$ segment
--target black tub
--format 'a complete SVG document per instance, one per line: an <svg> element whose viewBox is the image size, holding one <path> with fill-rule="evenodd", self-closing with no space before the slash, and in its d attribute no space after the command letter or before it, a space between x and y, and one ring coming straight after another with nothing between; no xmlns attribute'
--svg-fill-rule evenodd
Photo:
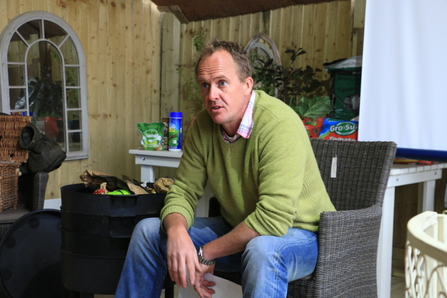
<svg viewBox="0 0 447 298"><path fill-rule="evenodd" d="M61 229L61 236L62 238L61 249L78 254L89 255L87 256L112 257L125 257L130 240L130 237L122 237L102 236L90 235L82 233L78 233Z"/></svg>
<svg viewBox="0 0 447 298"><path fill-rule="evenodd" d="M62 208L71 212L86 214L90 214L116 216L132 216L146 214L153 216L158 216L162 207L163 207L165 194L124 195L99 195L93 194L94 188L85 188L83 183L78 184L74 184L61 187L62 204Z"/></svg>
<svg viewBox="0 0 447 298"><path fill-rule="evenodd" d="M104 294L114 294L120 276L131 235L135 226L141 219L149 217L158 217L164 204L165 194L123 195L99 195L93 194L94 189L86 187L81 183L61 187L61 229L62 237L61 254L62 282L65 287L73 291L81 293Z"/></svg>
<svg viewBox="0 0 447 298"><path fill-rule="evenodd" d="M91 256L69 252L62 249L61 252L62 281L64 286L69 289L81 293L86 293L112 295L114 295L125 259L125 257L105 257Z"/></svg>
<svg viewBox="0 0 447 298"><path fill-rule="evenodd" d="M138 214L131 216L113 216L107 215L87 214L77 213L69 211L64 208L61 208L62 220L62 225L65 230L92 235L119 237L130 237L136 224L142 219L148 217L158 216L159 215L147 214Z"/></svg>

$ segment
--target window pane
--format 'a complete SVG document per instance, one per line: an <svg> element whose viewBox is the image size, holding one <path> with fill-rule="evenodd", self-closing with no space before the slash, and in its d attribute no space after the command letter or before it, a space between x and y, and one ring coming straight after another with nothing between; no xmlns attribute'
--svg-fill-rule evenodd
<svg viewBox="0 0 447 298"><path fill-rule="evenodd" d="M25 54L27 47L27 46L23 41L18 35L17 33L14 33L8 48L8 62L23 62L25 59Z"/></svg>
<svg viewBox="0 0 447 298"><path fill-rule="evenodd" d="M81 129L81 111L70 111L67 113L68 119L68 124L69 130L74 130Z"/></svg>
<svg viewBox="0 0 447 298"><path fill-rule="evenodd" d="M79 83L79 67L67 67L65 68L66 82L66 86L80 86Z"/></svg>
<svg viewBox="0 0 447 298"><path fill-rule="evenodd" d="M69 133L69 152L81 151L82 149L82 133L80 132L75 132L73 133Z"/></svg>
<svg viewBox="0 0 447 298"><path fill-rule="evenodd" d="M9 86L24 86L27 84L24 80L25 74L25 69L24 65L13 65L9 64L8 67L8 72Z"/></svg>
<svg viewBox="0 0 447 298"><path fill-rule="evenodd" d="M29 84L29 111L33 116L33 120L36 124L49 138L54 139L61 143L64 143L63 108L63 98L61 81L62 77L62 71L61 58L56 48L51 44L45 41L42 41L35 44L31 47L27 58L27 66L29 77L29 82L35 81L35 85Z"/></svg>
<svg viewBox="0 0 447 298"><path fill-rule="evenodd" d="M62 143L64 142L64 133L63 122L62 118L55 118L51 116L48 116L44 117L37 117L36 126L43 130L48 137Z"/></svg>
<svg viewBox="0 0 447 298"><path fill-rule="evenodd" d="M62 88L61 83L62 74L61 63L61 59L58 51L49 42L38 42L31 47L27 62L28 76L36 78L36 84L34 92L29 97L30 112L32 112L34 117L42 117L51 116L55 118L61 118L63 114Z"/></svg>
<svg viewBox="0 0 447 298"><path fill-rule="evenodd" d="M63 44L60 48L61 51L64 58L65 64L72 64L76 65L79 64L78 61L78 57L76 49L73 43L71 38L68 38Z"/></svg>
<svg viewBox="0 0 447 298"><path fill-rule="evenodd" d="M41 20L35 20L27 22L23 25L17 30L27 42L29 44L36 40L40 39L42 35L41 34Z"/></svg>
<svg viewBox="0 0 447 298"><path fill-rule="evenodd" d="M66 90L67 102L67 108L71 108L69 109L76 108L80 108L80 98L79 89L68 89Z"/></svg>
<svg viewBox="0 0 447 298"><path fill-rule="evenodd" d="M62 41L67 34L60 26L50 21L45 20L44 22L45 38L52 41L53 42L57 45Z"/></svg>
<svg viewBox="0 0 447 298"><path fill-rule="evenodd" d="M10 94L10 109L13 110L25 109L26 108L25 95L25 89L23 88L10 88L9 92Z"/></svg>

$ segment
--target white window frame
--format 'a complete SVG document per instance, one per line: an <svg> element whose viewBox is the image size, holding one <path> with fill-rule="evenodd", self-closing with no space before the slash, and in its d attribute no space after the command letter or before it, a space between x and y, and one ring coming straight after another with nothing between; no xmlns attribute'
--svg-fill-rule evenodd
<svg viewBox="0 0 447 298"><path fill-rule="evenodd" d="M71 39L78 55L78 64L72 65L65 64L62 53L59 49L63 42L59 45L54 44L51 40L45 39L45 36L29 44L23 40L28 47L28 49L37 42L47 42L53 45L59 52L62 59L62 74L63 78L62 83L63 86L64 128L65 137L64 148L67 154L67 160L81 159L85 159L89 157L88 111L87 108L87 95L86 68L85 57L81 42L72 28L64 20L57 16L47 12L37 11L33 12L28 12L18 16L9 22L0 35L0 111L9 114L15 111L10 109L10 90L8 74L8 49L12 38L15 33L20 34L17 30L26 23L35 20L40 20L43 26L45 21L50 21L60 26L67 34ZM74 67L79 67L79 82L80 108L81 118L81 125L79 129L68 129L68 123L67 112L71 110L66 106L66 92L65 67ZM81 146L80 150L70 152L68 133L80 132L82 137ZM26 69L26 62L27 58L26 54L23 63ZM28 82L24 89L28 90Z"/></svg>

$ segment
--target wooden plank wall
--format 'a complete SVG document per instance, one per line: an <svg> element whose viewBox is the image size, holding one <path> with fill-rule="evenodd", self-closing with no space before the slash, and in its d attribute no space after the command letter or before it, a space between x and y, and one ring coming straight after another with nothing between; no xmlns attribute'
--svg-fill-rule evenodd
<svg viewBox="0 0 447 298"><path fill-rule="evenodd" d="M87 90L88 96L90 155L88 159L64 162L60 168L51 173L45 199L60 198L60 186L80 182L78 175L86 169L94 169L116 176L124 174L139 179L140 167L134 165L134 158L127 151L139 147L140 137L135 123L158 121L174 108L185 113L185 129L197 110L197 104L191 105L183 99L183 94L177 95L170 89L182 91L182 82L178 83L179 79L188 79L192 77L192 67L197 55L192 42L194 34L202 28L209 39L215 36L245 44L257 33L262 32L271 37L278 47L283 61L287 61L284 51L289 48L302 47L309 53L299 58L298 65L308 65L321 68L323 63L358 54L358 43L353 42L354 34L353 23L362 24L363 14L361 7L353 5L366 0L339 0L321 4L299 5L277 10L235 17L197 22L175 26L173 30L166 30L174 36L166 36L161 38L162 15L150 0L2 0L0 4L0 31L12 18L29 11L47 11L64 19L74 30L82 42L87 61ZM165 75L160 76L162 52L170 52L172 44L180 48L180 61L171 63L184 69L182 76L168 65ZM329 79L325 73L323 80Z"/></svg>
<svg viewBox="0 0 447 298"><path fill-rule="evenodd" d="M183 70L183 79L193 77L193 65L197 58L197 52L193 44L195 35L202 29L208 39L218 37L225 40L231 40L246 45L253 36L259 33L263 33L269 36L278 47L283 65L290 62L289 55L284 53L286 49L296 49L302 47L307 53L295 61L294 66L304 66L309 65L323 70L320 75L321 80L328 81L329 76L323 67L323 63L354 56L359 54L358 44L353 44L354 34L354 20L357 27L362 26L364 15L364 0L350 1L341 0L318 4L298 5L266 12L226 18L194 22L182 25L181 32L181 66ZM184 112L185 129L197 111L188 100L182 89L183 80L180 87L180 110ZM359 38L357 33L355 41ZM162 113L168 113L162 109Z"/></svg>
<svg viewBox="0 0 447 298"><path fill-rule="evenodd" d="M135 123L158 121L160 107L160 13L154 4L147 0L1 0L0 4L0 30L2 30L11 19L23 13L31 11L46 11L61 17L72 27L80 39L86 56L89 121L90 158L82 160L65 161L61 167L55 171L51 172L45 199L60 197L60 186L80 182L78 175L86 169L98 170L119 177L123 174L139 179L140 171L139 166L134 165L134 159L127 151L139 147L140 136Z"/></svg>

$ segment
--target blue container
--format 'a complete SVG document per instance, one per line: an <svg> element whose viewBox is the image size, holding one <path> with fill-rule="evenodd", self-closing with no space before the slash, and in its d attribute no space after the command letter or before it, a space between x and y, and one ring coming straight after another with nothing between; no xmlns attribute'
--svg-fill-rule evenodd
<svg viewBox="0 0 447 298"><path fill-rule="evenodd" d="M182 113L180 112L172 112L170 113L169 124L169 151L181 151L182 149Z"/></svg>

